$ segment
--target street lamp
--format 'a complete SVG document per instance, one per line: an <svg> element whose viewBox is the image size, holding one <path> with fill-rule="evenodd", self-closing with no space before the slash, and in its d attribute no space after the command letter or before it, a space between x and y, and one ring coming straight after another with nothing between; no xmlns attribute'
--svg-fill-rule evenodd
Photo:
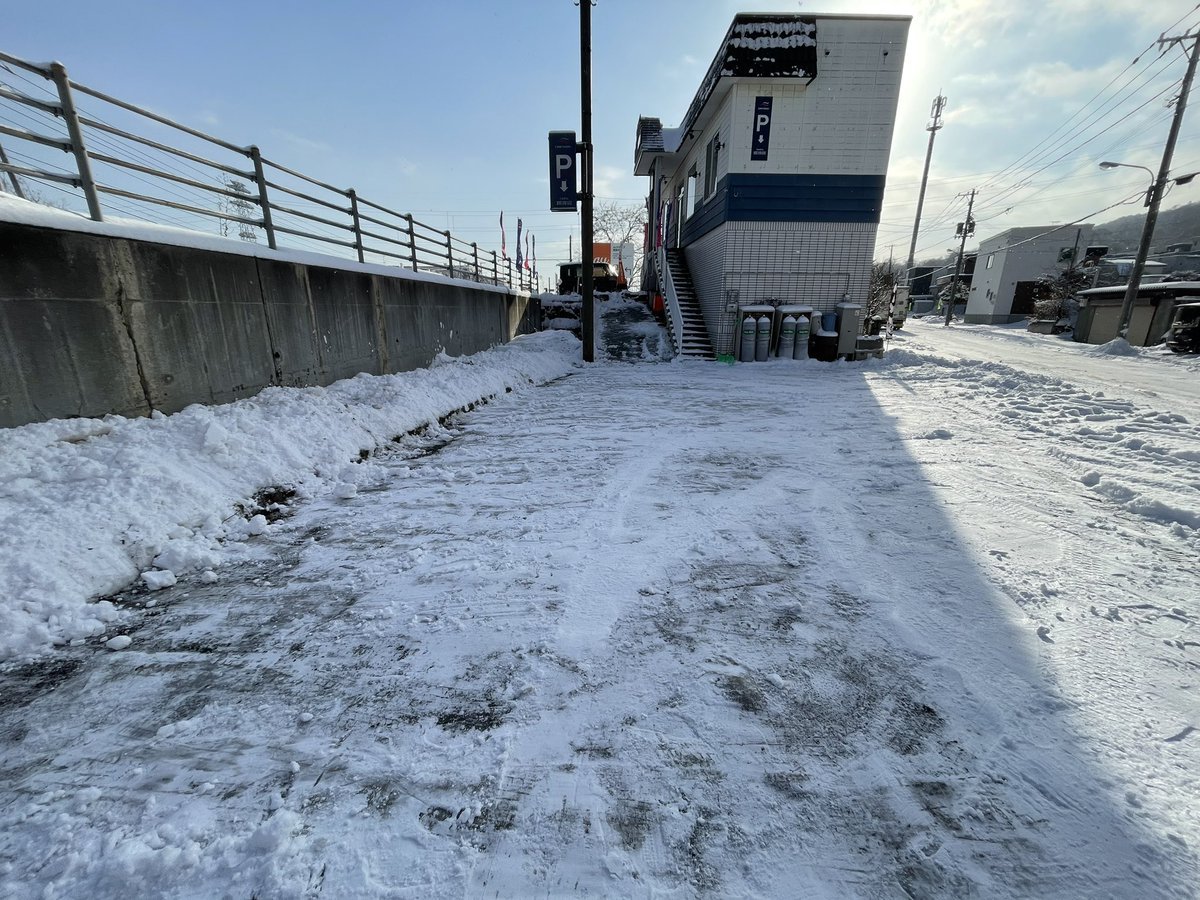
<svg viewBox="0 0 1200 900"><path fill-rule="evenodd" d="M1147 167L1134 164L1129 164L1110 161L1103 161L1099 163L1099 167L1103 169L1110 169L1118 167L1125 167L1142 169L1151 177L1151 183L1147 190L1144 205L1148 207L1150 205L1154 187L1154 173Z"/></svg>
<svg viewBox="0 0 1200 900"><path fill-rule="evenodd" d="M1148 168L1143 166L1109 161L1100 161L1099 166L1104 169L1123 167L1137 168L1147 172L1151 178L1144 205L1148 208L1138 249L1130 271L1122 306L1118 330L1118 336L1127 340L1128 329L1149 252L1160 204L1165 194L1168 181L1178 184L1186 184L1192 181L1198 173L1192 173L1172 179L1168 177L1169 153L1164 156L1162 168L1157 176ZM1170 140L1169 146L1173 146L1174 141Z"/></svg>

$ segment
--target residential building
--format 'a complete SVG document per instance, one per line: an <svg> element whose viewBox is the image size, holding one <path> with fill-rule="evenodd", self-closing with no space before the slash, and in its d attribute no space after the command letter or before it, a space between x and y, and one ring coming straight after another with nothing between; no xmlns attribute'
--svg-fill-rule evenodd
<svg viewBox="0 0 1200 900"><path fill-rule="evenodd" d="M662 287L673 322L691 291L673 291L673 270L692 286L709 340L718 353L731 352L741 307L799 305L830 314L845 302L865 304L893 131L910 16L783 14L736 14L679 127L664 128L659 118L639 118L634 173L650 177L648 290Z"/></svg>
<svg viewBox="0 0 1200 900"><path fill-rule="evenodd" d="M1005 324L1031 316L1034 311L1034 287L1039 278L1061 272L1071 265L1082 265L1088 258L1089 244L1093 228L1092 224L1076 224L1068 226L1036 226L1013 228L980 242L974 275L968 296L964 321L971 324Z"/></svg>

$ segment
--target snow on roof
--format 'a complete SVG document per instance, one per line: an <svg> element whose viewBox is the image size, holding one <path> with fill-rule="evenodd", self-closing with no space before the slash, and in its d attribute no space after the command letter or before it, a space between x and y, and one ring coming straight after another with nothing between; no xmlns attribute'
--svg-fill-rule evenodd
<svg viewBox="0 0 1200 900"><path fill-rule="evenodd" d="M762 78L785 77L813 79L817 76L816 18L791 14L737 14L680 126L685 133L699 117L712 94L719 79L725 77L753 77Z"/></svg>
<svg viewBox="0 0 1200 900"><path fill-rule="evenodd" d="M665 152L672 153L676 152L682 144L683 137L686 133L685 129L681 127L674 128L662 128L662 140Z"/></svg>
<svg viewBox="0 0 1200 900"><path fill-rule="evenodd" d="M1194 281L1163 281L1139 284L1138 293L1181 292L1193 291L1200 295L1200 282ZM1102 296L1118 294L1124 294L1127 286L1123 284L1119 285L1093 288L1078 292L1080 296Z"/></svg>
<svg viewBox="0 0 1200 900"><path fill-rule="evenodd" d="M815 17L790 14L738 14L734 18L680 126L676 128L665 129L658 118L640 117L638 127L638 142L635 150L635 174L649 174L645 154L674 153L701 114L721 78L731 77L780 78L813 78L817 75L816 22ZM636 163L638 158L644 159L643 166Z"/></svg>
<svg viewBox="0 0 1200 900"><path fill-rule="evenodd" d="M637 152L662 152L664 148L663 139L663 127L660 119L655 117L644 117L639 117L637 132Z"/></svg>

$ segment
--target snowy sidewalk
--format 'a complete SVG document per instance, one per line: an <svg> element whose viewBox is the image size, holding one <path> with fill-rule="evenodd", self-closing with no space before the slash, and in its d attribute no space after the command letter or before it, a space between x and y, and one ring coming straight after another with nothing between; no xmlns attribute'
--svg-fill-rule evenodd
<svg viewBox="0 0 1200 900"><path fill-rule="evenodd" d="M1179 635L1196 623L1194 481L1181 486L1198 425L1112 401L1035 391L1013 370L902 351L883 365L596 365L532 391L509 395L363 463L355 492L309 500L248 545L248 558L209 584L191 578L151 595L126 651L74 646L0 677L0 876L15 896L459 896L1192 897L1197 882L1197 772L1194 643L1165 648L1148 606L1170 612ZM1133 467L1149 433L1159 453ZM1113 483L1160 505L1137 504Z"/></svg>

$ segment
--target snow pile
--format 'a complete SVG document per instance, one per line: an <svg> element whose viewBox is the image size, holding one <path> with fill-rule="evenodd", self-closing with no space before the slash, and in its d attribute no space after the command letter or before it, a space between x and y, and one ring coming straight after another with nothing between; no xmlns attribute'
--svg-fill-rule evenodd
<svg viewBox="0 0 1200 900"><path fill-rule="evenodd" d="M217 407L194 405L170 417L57 420L0 431L0 661L30 655L57 644L104 633L121 614L110 602L87 602L140 579L149 590L169 587L182 572L209 571L220 563L229 545L268 529L264 516L240 517L237 508L264 487L288 484L302 496L353 490L360 457L386 442L478 400L559 377L579 363L579 342L567 333L543 333L466 358L439 357L431 368L389 376L360 375L324 388L269 388L252 398Z"/></svg>

